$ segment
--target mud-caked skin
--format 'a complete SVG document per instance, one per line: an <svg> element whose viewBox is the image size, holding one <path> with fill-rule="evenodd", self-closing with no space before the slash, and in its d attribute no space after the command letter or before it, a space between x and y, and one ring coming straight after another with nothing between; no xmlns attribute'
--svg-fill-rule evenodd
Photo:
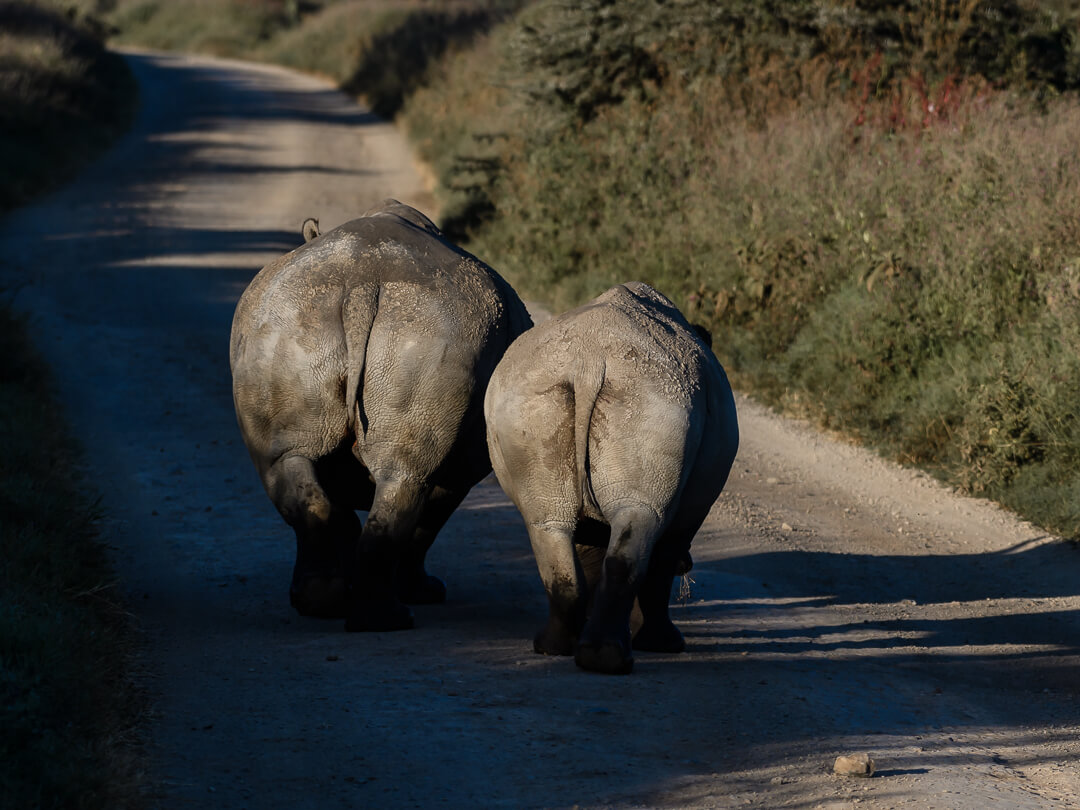
<svg viewBox="0 0 1080 810"><path fill-rule="evenodd" d="M360 217L320 236L316 221L304 223L305 244L266 266L244 291L234 314L230 349L234 402L242 435L269 497L297 536L297 553L290 591L291 602L302 615L346 617L349 630L388 630L412 627L412 614L406 604L444 601L445 585L425 570L424 559L434 537L469 490L490 471L481 402L487 381L506 347L532 323L518 296L494 270L447 241L425 215L392 199ZM355 510L369 510L363 528Z"/></svg>
<svg viewBox="0 0 1080 810"><path fill-rule="evenodd" d="M509 348L491 378L485 398L488 447L497 479L523 515L550 604L549 621L534 639L536 652L574 656L579 667L609 673L629 673L633 663L631 649L679 652L686 646L668 611L673 578L689 569L691 541L724 486L739 444L735 403L726 375L709 347L669 300L647 285L633 282L616 286L588 304L529 330ZM642 622L631 640L631 614L636 598Z"/></svg>

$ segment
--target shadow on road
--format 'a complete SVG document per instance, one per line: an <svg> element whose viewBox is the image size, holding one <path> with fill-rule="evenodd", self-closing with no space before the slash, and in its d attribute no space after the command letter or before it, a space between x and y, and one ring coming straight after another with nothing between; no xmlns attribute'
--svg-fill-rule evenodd
<svg viewBox="0 0 1080 810"><path fill-rule="evenodd" d="M215 60L204 65L192 64L192 56L157 53L144 53L129 49L123 53L142 87L162 85L156 74L169 73L169 85L173 91L169 99L142 98L143 104L155 109L161 104L169 108L198 109L200 115L187 119L205 129L213 129L210 120L218 113L224 118L257 121L290 120L325 125L355 126L384 123L384 119L358 106L348 106L340 104L340 92L329 88L321 89L286 90L279 83L262 77L281 73L281 69L271 66L262 67L246 63L244 73L223 74L220 66L229 64L229 60ZM200 103L184 103L197 94ZM272 88L272 101L267 103L267 88Z"/></svg>
<svg viewBox="0 0 1080 810"><path fill-rule="evenodd" d="M1080 585L1063 574L1076 568L1077 549L1067 544L1030 542L1001 553L909 556L783 551L707 560L694 565L693 599L671 611L689 642L685 655L637 654L636 672L622 680L578 671L570 659L535 656L530 638L543 621L545 604L520 517L497 490L466 503L455 521L482 521L495 529L490 542L469 550L477 565L464 582L449 582L450 592L466 604L429 609L426 619L439 625L441 639L428 652L451 668L473 666L492 645L514 651L492 666L506 673L508 695L556 707L549 722L537 718L537 739L568 748L565 758L579 763L579 772L604 771L626 801L610 796L611 806L639 806L643 795L659 806L688 780L705 783L743 768L767 769L771 757L805 758L824 773L834 756L854 745L873 745L880 761L878 778L894 781L994 763L985 746L1007 747L1010 768L1052 764L1074 740L1065 727L1078 722L1075 672L1080 660L1080 610L1055 606L1055 600L1080 595ZM461 645L462 622L476 622L491 638ZM434 554L454 555L464 549L437 545ZM641 722L657 722L658 707L667 724L642 729ZM1030 735L1030 751L1024 742L1033 727L1062 729ZM721 543L724 530L700 541ZM618 758L604 746L618 739ZM668 772L657 774L657 757L662 757ZM1059 752L1046 754L1048 738Z"/></svg>
<svg viewBox="0 0 1080 810"><path fill-rule="evenodd" d="M674 612L694 623L687 633L690 650L791 657L806 655L839 657L853 665L875 662L901 667L916 666L932 676L1027 690L1079 690L1068 672L1080 662L1080 610L1065 607L1065 598L1080 596L1080 581L1067 575L1080 564L1080 553L1072 544L1034 540L1004 551L984 554L873 555L790 550L731 557L694 566L696 601Z"/></svg>
<svg viewBox="0 0 1080 810"><path fill-rule="evenodd" d="M1037 537L1006 550L990 553L966 554L884 555L794 551L768 552L726 559L723 564L726 572L766 583L772 596L794 599L828 599L839 604L913 600L919 604L987 599L1067 597L1080 595L1080 578L1062 576L1067 570L1080 571L1080 547L1066 542L1043 542L1047 537ZM799 570L803 575L795 580L783 573Z"/></svg>

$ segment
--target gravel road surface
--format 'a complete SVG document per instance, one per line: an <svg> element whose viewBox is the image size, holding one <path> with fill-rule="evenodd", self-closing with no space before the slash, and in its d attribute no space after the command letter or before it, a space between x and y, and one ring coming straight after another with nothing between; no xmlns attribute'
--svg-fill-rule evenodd
<svg viewBox="0 0 1080 810"><path fill-rule="evenodd" d="M71 187L0 222L0 279L15 295L55 372L62 401L87 455L88 481L103 497L103 529L143 641L137 665L154 706L147 728L147 803L162 808L813 808L1080 808L1080 551L984 502L958 497L934 482L739 399L743 444L729 485L694 543L695 569L672 613L689 641L685 655L639 655L633 675L612 678L577 671L571 660L533 655L530 640L545 616L545 599L520 518L491 477L475 489L431 550L429 568L449 584L448 604L417 607L415 631L346 635L339 621L300 619L287 604L295 541L263 492L241 442L232 410L227 354L230 315L242 289L262 264L299 244L302 219L316 215L327 230L390 195L430 212L434 206L400 134L319 80L273 68L203 58L132 52L128 56L142 86L143 109L131 134ZM832 775L836 756L864 752L877 762L872 779Z"/></svg>

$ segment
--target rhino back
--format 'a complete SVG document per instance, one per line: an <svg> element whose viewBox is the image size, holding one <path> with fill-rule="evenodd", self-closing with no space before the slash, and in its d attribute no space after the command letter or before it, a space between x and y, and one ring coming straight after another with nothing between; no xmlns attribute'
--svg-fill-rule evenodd
<svg viewBox="0 0 1080 810"><path fill-rule="evenodd" d="M244 291L234 316L230 356L234 377L234 395L243 430L271 456L286 448L316 456L332 449L351 433L375 426L379 442L393 441L394 407L416 410L424 399L443 399L443 404L407 427L418 434L400 439L423 442L438 434L455 433L452 423L478 409L477 377L482 378L481 387L510 339L505 284L491 268L448 242L433 228L386 210L343 224L267 265ZM350 403L359 403L364 424L356 425Z"/></svg>
<svg viewBox="0 0 1080 810"><path fill-rule="evenodd" d="M720 365L671 302L646 284L618 285L591 302L536 327L520 337L507 352L494 377L488 393L487 412L497 431L521 432L511 415L519 421L560 402L567 419L545 416L548 426L532 426L528 431L541 439L538 461L553 468L550 456L557 447L573 467L578 490L573 498L587 516L604 520L604 504L627 498L668 506L676 501L689 476L699 440L711 429L713 402L728 387ZM572 439L559 441L559 425L572 428ZM515 459L528 458L528 451L516 452ZM570 390L568 397L555 395Z"/></svg>
<svg viewBox="0 0 1080 810"><path fill-rule="evenodd" d="M718 363L671 302L647 285L632 282L614 287L584 306L569 311L530 330L511 346L504 361L520 385L545 388L554 380L573 380L581 369L602 364L605 383L627 380L688 405L703 378L720 371Z"/></svg>

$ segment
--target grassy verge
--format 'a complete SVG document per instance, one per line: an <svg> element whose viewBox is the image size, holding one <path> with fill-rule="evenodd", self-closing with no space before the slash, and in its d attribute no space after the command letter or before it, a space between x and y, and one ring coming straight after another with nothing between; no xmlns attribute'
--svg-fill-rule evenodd
<svg viewBox="0 0 1080 810"><path fill-rule="evenodd" d="M139 707L133 690L124 677L129 642L125 618L111 590L112 575L94 529L94 511L73 471L77 462L67 426L61 421L46 369L29 342L22 323L4 310L0 318L0 531L0 806L14 808L108 808L134 806L134 767L131 731Z"/></svg>
<svg viewBox="0 0 1080 810"><path fill-rule="evenodd" d="M121 610L111 595L112 576L94 529L94 511L73 471L78 460L68 427L60 419L46 368L31 346L22 322L0 305L0 772L0 808L105 808L135 806L136 765L129 739L139 704L124 675L130 636ZM134 87L122 63L101 48L100 30L81 7L42 2L0 2L0 200L0 214L63 182L122 131L133 109Z"/></svg>
<svg viewBox="0 0 1080 810"><path fill-rule="evenodd" d="M134 109L135 85L122 60L101 47L102 27L78 5L44 0L0 0L0 136L0 213L55 187L69 178L127 128Z"/></svg>

